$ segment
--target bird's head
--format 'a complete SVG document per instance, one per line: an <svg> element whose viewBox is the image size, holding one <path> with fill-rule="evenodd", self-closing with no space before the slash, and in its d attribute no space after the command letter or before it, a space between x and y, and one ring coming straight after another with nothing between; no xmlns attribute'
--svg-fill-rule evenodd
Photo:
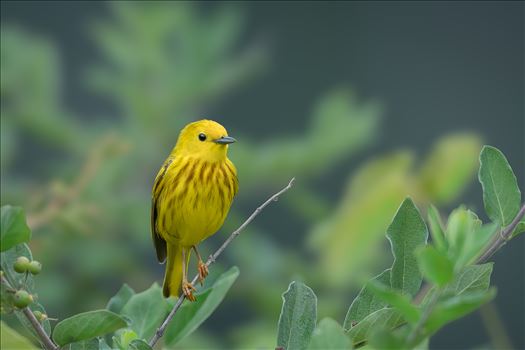
<svg viewBox="0 0 525 350"><path fill-rule="evenodd" d="M174 149L175 154L182 155L189 155L212 161L224 160L227 155L228 145L237 141L233 138L228 136L226 129L220 124L211 120L201 120L189 124L183 128L180 134L176 145Z"/></svg>

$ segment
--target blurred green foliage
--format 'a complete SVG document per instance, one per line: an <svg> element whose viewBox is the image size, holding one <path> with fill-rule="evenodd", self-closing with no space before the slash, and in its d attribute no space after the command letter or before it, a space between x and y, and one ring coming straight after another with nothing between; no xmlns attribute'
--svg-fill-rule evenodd
<svg viewBox="0 0 525 350"><path fill-rule="evenodd" d="M99 308L126 282L139 292L161 278L163 267L156 265L149 233L150 188L156 171L176 141L178 131L185 123L200 118L210 105L258 77L271 62L271 53L258 43L243 45L243 14L233 5L220 5L205 13L188 2L111 2L109 17L94 19L87 32L101 55L85 69L84 82L93 94L112 107L95 115L71 110L64 98L62 55L52 41L20 28L1 26L1 201L26 207L29 225L33 230L32 249L41 259L48 272L40 277L37 293L52 317L64 318L78 312ZM318 291L320 314L342 319L347 301L356 283L375 266L389 263L380 260L381 238L400 201L408 194L423 207L430 201L440 204L452 204L473 178L480 141L476 135L455 135L441 140L419 166L415 164L416 155L403 150L365 162L349 179L335 206L326 202L320 182L327 180L325 175L345 164L377 139L381 110L377 102L360 100L354 91L344 87L330 90L313 103L309 126L294 130L280 130L275 139L260 142L241 135L241 130L249 128L249 118L239 125L221 121L240 142L229 152L240 173L240 192L223 230L235 228L260 200L295 176L299 183L282 201L280 221L272 218L249 227L214 268L220 272L229 264L240 265L242 272L234 288L213 317L221 322L207 322L196 333L180 342L179 347L233 346L244 347L273 344L281 294L292 276L306 281ZM214 237L202 250L211 251L220 238ZM289 221L301 223L300 228L290 228ZM286 237L295 244L282 244L281 237ZM232 307L243 312L231 315Z"/></svg>

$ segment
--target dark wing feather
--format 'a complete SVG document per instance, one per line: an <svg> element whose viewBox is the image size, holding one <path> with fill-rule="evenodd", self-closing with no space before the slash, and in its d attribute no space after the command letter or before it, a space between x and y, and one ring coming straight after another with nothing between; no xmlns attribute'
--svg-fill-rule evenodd
<svg viewBox="0 0 525 350"><path fill-rule="evenodd" d="M157 218L158 214L157 209L157 200L161 187L160 185L169 167L173 160L168 158L157 175L154 183L152 192L151 215L151 234L152 238L156 251L158 262L163 263L166 259L167 255L167 251L166 242L160 235L157 230L156 223Z"/></svg>

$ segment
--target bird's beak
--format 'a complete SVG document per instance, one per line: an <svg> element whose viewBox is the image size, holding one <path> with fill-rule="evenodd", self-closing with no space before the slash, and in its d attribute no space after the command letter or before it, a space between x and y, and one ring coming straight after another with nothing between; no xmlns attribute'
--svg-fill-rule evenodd
<svg viewBox="0 0 525 350"><path fill-rule="evenodd" d="M230 144L236 142L236 139L232 137L226 136L224 136L218 139L214 140L215 143L220 144Z"/></svg>

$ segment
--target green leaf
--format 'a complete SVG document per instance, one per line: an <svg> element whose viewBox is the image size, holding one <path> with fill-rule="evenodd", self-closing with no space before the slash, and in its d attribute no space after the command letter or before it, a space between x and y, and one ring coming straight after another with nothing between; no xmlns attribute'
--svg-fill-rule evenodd
<svg viewBox="0 0 525 350"><path fill-rule="evenodd" d="M379 298L398 310L407 321L411 323L415 323L419 320L420 316L420 310L416 306L412 305L411 300L408 296L404 294L381 283L372 280L367 283L367 287Z"/></svg>
<svg viewBox="0 0 525 350"><path fill-rule="evenodd" d="M99 341L98 337L93 339L85 340L80 342L76 342L71 344L70 343L69 350L99 350Z"/></svg>
<svg viewBox="0 0 525 350"><path fill-rule="evenodd" d="M490 285L490 279L493 268L493 262L480 265L471 265L467 266L461 270L450 284L445 288L445 293L450 293L454 295L461 295L465 293L484 291L487 290Z"/></svg>
<svg viewBox="0 0 525 350"><path fill-rule="evenodd" d="M471 181L477 168L477 159L481 146L481 141L477 135L469 134L455 134L443 138L435 145L431 153L426 159L422 166L418 176L420 187L426 198L436 203L445 204L452 202Z"/></svg>
<svg viewBox="0 0 525 350"><path fill-rule="evenodd" d="M126 322L123 318L116 314L107 310L96 310L78 314L69 318L65 319L57 324L53 332L53 340L60 346L71 343L89 339L110 333L127 326Z"/></svg>
<svg viewBox="0 0 525 350"><path fill-rule="evenodd" d="M429 338L424 338L419 344L415 346L414 350L428 350L429 348Z"/></svg>
<svg viewBox="0 0 525 350"><path fill-rule="evenodd" d="M156 329L164 319L168 312L168 304L166 300L162 295L161 289L155 282L150 288L140 293L134 294L124 306L121 311L121 315L126 316L131 321L130 328L134 330L140 338L149 339L154 333Z"/></svg>
<svg viewBox="0 0 525 350"><path fill-rule="evenodd" d="M110 299L106 307L110 311L117 313L120 313L122 309L132 296L135 295L135 291L127 284L123 284L119 291Z"/></svg>
<svg viewBox="0 0 525 350"><path fill-rule="evenodd" d="M405 339L398 334L395 334L392 330L388 330L383 328L374 329L370 335L368 341L373 349L390 350L396 350L407 349L407 346L405 342Z"/></svg>
<svg viewBox="0 0 525 350"><path fill-rule="evenodd" d="M5 205L0 208L1 213L0 236L0 251L4 252L5 251L20 243L29 242L32 233L26 223L24 210L20 207L13 207L9 205Z"/></svg>
<svg viewBox="0 0 525 350"><path fill-rule="evenodd" d="M452 321L460 318L477 309L482 305L491 300L495 297L496 293L495 289L490 289L487 291L480 291L464 293L462 295L454 296L437 304L430 315L425 325L425 333L427 336L433 334L444 325Z"/></svg>
<svg viewBox="0 0 525 350"><path fill-rule="evenodd" d="M107 343L105 339L103 338L98 338L99 342L99 350L113 350Z"/></svg>
<svg viewBox="0 0 525 350"><path fill-rule="evenodd" d="M486 212L490 219L497 222L502 226L506 226L511 223L519 210L521 199L521 195L514 172L502 152L496 148L489 146L484 146L480 155L480 159L479 180L483 189L483 199Z"/></svg>
<svg viewBox="0 0 525 350"><path fill-rule="evenodd" d="M301 282L294 281L290 284L288 289L283 295L283 304L278 324L278 333L277 346L289 350L302 349L306 349L308 345L316 323L317 315L317 298L313 290Z"/></svg>
<svg viewBox="0 0 525 350"><path fill-rule="evenodd" d="M463 251L457 263L458 266L463 266L474 263L478 257L480 257L492 240L492 238L500 233L500 228L498 223L489 223L491 224L484 225L476 229L467 237Z"/></svg>
<svg viewBox="0 0 525 350"><path fill-rule="evenodd" d="M400 312L398 310L391 308L383 308L372 313L352 328L348 333L352 341L353 346L356 347L362 345L370 337L374 330L382 328L385 329L390 330L395 328L404 322Z"/></svg>
<svg viewBox="0 0 525 350"><path fill-rule="evenodd" d="M426 246L416 249L416 255L418 262L419 269L425 278L432 283L439 286L443 286L452 280L454 265L444 253L442 253L432 246Z"/></svg>
<svg viewBox="0 0 525 350"><path fill-rule="evenodd" d="M394 258L391 274L391 287L413 296L419 291L422 280L414 254L415 248L426 243L428 236L428 230L418 210L410 198L406 198L396 213L392 222L387 230L387 237L390 241Z"/></svg>
<svg viewBox="0 0 525 350"><path fill-rule="evenodd" d="M447 243L445 239L444 228L438 209L431 204L428 209L428 213L427 214L430 225L430 231L432 238L434 244L438 250L442 251L446 251L447 247Z"/></svg>
<svg viewBox="0 0 525 350"><path fill-rule="evenodd" d="M452 296L458 296L466 293L486 291L490 285L490 279L493 268L493 262L480 265L471 265L464 267L444 289L441 299L445 299ZM435 288L433 288L427 294L420 305L426 305L429 301L435 292Z"/></svg>
<svg viewBox="0 0 525 350"><path fill-rule="evenodd" d="M345 334L343 328L334 320L330 318L323 318L314 330L312 334L308 348L309 350L317 349L321 350L338 349L351 349L351 341Z"/></svg>
<svg viewBox="0 0 525 350"><path fill-rule="evenodd" d="M521 219L523 220L519 221L516 227L513 232L511 237L513 238L519 235L520 234L525 232L525 219Z"/></svg>
<svg viewBox="0 0 525 350"><path fill-rule="evenodd" d="M196 294L197 298L196 302L185 302L181 307L167 328L164 338L166 344L172 346L197 329L213 312L220 304L239 275L239 270L235 265L232 268L220 275L210 288Z"/></svg>
<svg viewBox="0 0 525 350"><path fill-rule="evenodd" d="M476 214L462 206L453 210L448 219L447 226L446 235L449 245L448 254L454 262L456 267L460 268L465 265L466 261L465 256L465 252L470 249L469 246L472 241L477 239L474 236L474 232L480 228L482 223L478 218Z"/></svg>
<svg viewBox="0 0 525 350"><path fill-rule="evenodd" d="M19 350L37 350L37 347L32 344L29 340L18 333L2 321L0 321L0 349Z"/></svg>
<svg viewBox="0 0 525 350"><path fill-rule="evenodd" d="M344 329L348 331L356 324L373 312L378 310L386 306L386 303L380 299L365 285L360 291L356 298L353 301L348 311L343 324ZM386 285L390 285L390 277L391 269L387 269L377 276L372 279L373 281L377 281Z"/></svg>
<svg viewBox="0 0 525 350"><path fill-rule="evenodd" d="M138 336L136 332L131 329L127 328L128 329L123 329L118 331L112 338L113 340L113 344L123 350L128 350L128 348L130 344L133 340L138 339Z"/></svg>
<svg viewBox="0 0 525 350"><path fill-rule="evenodd" d="M141 339L134 339L130 344L129 349L132 350L152 350L148 343Z"/></svg>

